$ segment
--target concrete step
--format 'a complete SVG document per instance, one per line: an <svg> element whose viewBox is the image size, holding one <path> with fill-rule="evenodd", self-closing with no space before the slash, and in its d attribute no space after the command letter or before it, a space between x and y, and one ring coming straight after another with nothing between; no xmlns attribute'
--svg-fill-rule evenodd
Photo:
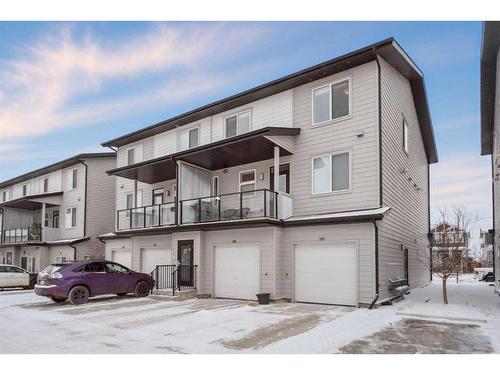
<svg viewBox="0 0 500 375"><path fill-rule="evenodd" d="M181 300L179 301L195 298L197 295L197 290L195 289L189 289L180 291L176 290L174 294L172 293L172 289L157 289L153 290L153 296L161 297L162 299L177 300Z"/></svg>

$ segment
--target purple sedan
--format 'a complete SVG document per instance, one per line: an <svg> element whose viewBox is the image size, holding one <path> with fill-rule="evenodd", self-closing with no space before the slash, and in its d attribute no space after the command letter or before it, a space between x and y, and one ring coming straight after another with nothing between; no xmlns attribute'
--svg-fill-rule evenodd
<svg viewBox="0 0 500 375"><path fill-rule="evenodd" d="M49 297L55 302L63 302L67 300L73 304L82 304L87 302L89 297L108 294L115 294L119 296L123 296L129 293L133 293L137 297L144 297L148 295L156 283L150 275L133 271L117 263L106 261L80 261L72 263L57 263L51 265L38 274L37 283L34 288L37 295Z"/></svg>

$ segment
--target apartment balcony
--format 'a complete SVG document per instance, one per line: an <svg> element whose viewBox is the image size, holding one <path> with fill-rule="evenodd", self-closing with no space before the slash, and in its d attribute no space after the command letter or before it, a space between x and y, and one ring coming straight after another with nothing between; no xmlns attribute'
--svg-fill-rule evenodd
<svg viewBox="0 0 500 375"><path fill-rule="evenodd" d="M60 236L60 230L57 228L51 228L47 227L43 228L39 225L34 225L29 227L9 229L3 230L1 239L0 243L5 244L37 243L58 240Z"/></svg>
<svg viewBox="0 0 500 375"><path fill-rule="evenodd" d="M162 227L176 225L175 216L175 203L173 202L161 204L145 206L136 208L117 210L117 230L144 229L142 228Z"/></svg>

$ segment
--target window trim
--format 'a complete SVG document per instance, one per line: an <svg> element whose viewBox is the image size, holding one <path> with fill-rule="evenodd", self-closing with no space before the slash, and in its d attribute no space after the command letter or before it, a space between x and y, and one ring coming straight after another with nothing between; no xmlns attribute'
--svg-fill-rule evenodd
<svg viewBox="0 0 500 375"><path fill-rule="evenodd" d="M200 146L201 144L201 124L196 124L196 125L188 127L184 129L179 129L177 136L177 151L184 151L192 149ZM194 129L198 129L197 146L191 148L189 145L189 132ZM185 132L186 132L188 133L188 148L184 150L181 149L181 134Z"/></svg>
<svg viewBox="0 0 500 375"><path fill-rule="evenodd" d="M242 186L254 184L255 185L255 189L253 190L257 190L257 174L256 169L251 169L247 170L239 171L239 180L238 178L239 190L237 190L241 193L242 192L241 189ZM241 175L249 172L253 172L254 174L254 179L253 181L241 182Z"/></svg>
<svg viewBox="0 0 500 375"><path fill-rule="evenodd" d="M252 109L251 107L249 108L228 114L223 117L223 123L224 139L227 139L238 136L242 134L245 134L252 131ZM248 112L249 114L249 128L247 132L245 133L239 133L239 115L245 113ZM227 137L227 126L226 122L228 118L235 117L235 115L237 120L236 127L236 135Z"/></svg>
<svg viewBox="0 0 500 375"><path fill-rule="evenodd" d="M311 126L316 127L341 121L345 120L352 117L352 78L350 75L324 84L322 84L311 88ZM349 112L346 116L339 117L332 119L332 86L343 82L347 80L349 87L349 105L348 103ZM314 121L314 92L317 90L326 87L330 87L329 110L329 119L316 123Z"/></svg>
<svg viewBox="0 0 500 375"><path fill-rule="evenodd" d="M165 202L165 190L167 190L163 187L159 187L157 188L152 189L152 197L151 204L153 205L157 205L155 202L154 204L155 196L160 196L161 193L162 200L162 203L159 204L164 204ZM160 193L154 193L157 191L158 191L161 190L163 191Z"/></svg>
<svg viewBox="0 0 500 375"><path fill-rule="evenodd" d="M22 197L25 197L29 195L28 188L28 183L24 183L26 184L22 184L22 190L21 194L22 192Z"/></svg>
<svg viewBox="0 0 500 375"><path fill-rule="evenodd" d="M144 159L144 148L143 143L138 143L133 146L126 148L125 151L126 155L125 156L125 165L123 166L128 166L136 164L142 162ZM128 156L128 152L133 149L134 151L134 162L131 164L129 164ZM142 155L138 155L138 149L141 148L142 150Z"/></svg>
<svg viewBox="0 0 500 375"><path fill-rule="evenodd" d="M409 125L404 115L403 116L402 122L403 132L403 138L402 147L407 156L409 156Z"/></svg>
<svg viewBox="0 0 500 375"><path fill-rule="evenodd" d="M9 191L7 188L5 191L4 189L1 193L2 198L2 202L6 202L9 201Z"/></svg>
<svg viewBox="0 0 500 375"><path fill-rule="evenodd" d="M41 178L42 184L42 192L44 193L48 193L50 189L49 188L49 176L46 176ZM45 184L45 182L46 183L46 187ZM45 187L47 188L46 190Z"/></svg>
<svg viewBox="0 0 500 375"><path fill-rule="evenodd" d="M311 158L310 167L311 189L311 196L315 197L320 196L348 193L352 192L352 150L341 150L329 153L314 155ZM346 189L332 190L332 168L333 164L332 160L334 156L343 154L348 154L349 158L349 187ZM314 160L323 157L330 157L329 184L329 191L325 192L315 193L314 190Z"/></svg>

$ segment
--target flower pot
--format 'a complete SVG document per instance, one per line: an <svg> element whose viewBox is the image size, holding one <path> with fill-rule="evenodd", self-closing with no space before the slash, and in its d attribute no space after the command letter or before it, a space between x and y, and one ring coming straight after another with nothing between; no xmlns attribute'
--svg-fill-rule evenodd
<svg viewBox="0 0 500 375"><path fill-rule="evenodd" d="M269 304L270 300L270 293L261 293L256 295L259 303L261 305L265 305Z"/></svg>

